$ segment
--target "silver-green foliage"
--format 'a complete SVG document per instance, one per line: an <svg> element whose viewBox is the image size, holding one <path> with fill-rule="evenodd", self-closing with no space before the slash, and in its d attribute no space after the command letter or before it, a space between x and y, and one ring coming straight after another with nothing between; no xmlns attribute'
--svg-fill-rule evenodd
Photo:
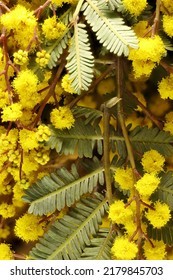
<svg viewBox="0 0 173 280"><path fill-rule="evenodd" d="M80 177L75 165L72 165L71 172L66 169L65 167L58 169L49 176L45 176L40 180L33 184L32 187L25 191L25 195L22 199L30 204L28 211L36 215L42 215L54 212L56 210L61 210L66 206L70 207L77 201L79 200L81 196L87 193L92 193L94 188L99 184L104 185L104 177L103 173L104 171L103 167L99 164L98 160L94 159L93 158L93 162L88 162L88 168L86 166L84 167L90 170L84 175Z"/></svg>
<svg viewBox="0 0 173 280"><path fill-rule="evenodd" d="M95 193L94 197L89 197L81 200L76 204L75 208L73 208L63 217L55 222L45 235L39 241L29 254L34 259L65 260L72 259L70 260L80 259L84 248L91 244L91 236L97 233L99 229L99 224L101 224L102 218L108 209L108 205L106 200L99 194Z"/></svg>

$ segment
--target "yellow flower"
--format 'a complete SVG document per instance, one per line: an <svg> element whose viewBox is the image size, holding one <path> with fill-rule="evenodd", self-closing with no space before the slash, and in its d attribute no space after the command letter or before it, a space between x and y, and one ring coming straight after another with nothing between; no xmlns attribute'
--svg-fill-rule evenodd
<svg viewBox="0 0 173 280"><path fill-rule="evenodd" d="M157 173L163 170L163 166L165 161L165 159L158 151L154 150L150 150L150 151L145 152L143 156L141 161L144 171L150 173Z"/></svg>
<svg viewBox="0 0 173 280"><path fill-rule="evenodd" d="M48 126L44 125L39 125L36 133L36 137L39 142L48 141L50 137L51 133L51 132Z"/></svg>
<svg viewBox="0 0 173 280"><path fill-rule="evenodd" d="M40 217L35 216L32 214L25 214L17 220L16 223L14 230L16 236L27 242L36 240L41 236L44 234L44 229L43 231L44 223L40 223Z"/></svg>
<svg viewBox="0 0 173 280"><path fill-rule="evenodd" d="M59 109L56 108L52 110L50 117L51 123L56 127L54 128L61 129L66 129L64 128L70 129L74 124L75 120L71 111L67 106L63 106L65 107L59 107Z"/></svg>
<svg viewBox="0 0 173 280"><path fill-rule="evenodd" d="M41 66L39 67L44 67L48 64L50 56L51 55L44 50L40 51L42 52L37 52L36 55L36 62Z"/></svg>
<svg viewBox="0 0 173 280"><path fill-rule="evenodd" d="M120 237L118 237L116 238L112 248L111 247L111 252L114 258L118 259L119 260L133 260L135 258L138 251L138 249L137 245L133 242L129 242L128 238L124 236Z"/></svg>
<svg viewBox="0 0 173 280"><path fill-rule="evenodd" d="M14 80L12 83L14 89L19 96L20 103L24 109L33 109L34 106L40 102L41 98L39 94L37 93L38 87L38 79L34 72L28 69L26 70L22 70Z"/></svg>
<svg viewBox="0 0 173 280"><path fill-rule="evenodd" d="M31 70L27 69L28 70L24 70L20 72L19 72L18 76L14 79L13 84L13 86L16 91L20 96L30 94L35 94L37 91L38 79L37 77Z"/></svg>
<svg viewBox="0 0 173 280"><path fill-rule="evenodd" d="M157 188L160 182L160 179L153 174L146 173L142 176L143 177L139 179L135 185L136 188L141 196L147 197L151 196L151 195Z"/></svg>
<svg viewBox="0 0 173 280"><path fill-rule="evenodd" d="M42 30L43 34L48 40L57 39L61 37L66 29L66 27L62 22L58 22L56 19L56 16L53 16L53 17L45 19L45 20L42 25Z"/></svg>
<svg viewBox="0 0 173 280"><path fill-rule="evenodd" d="M124 224L126 221L131 220L132 220L133 216L133 211L128 207L125 208L125 205L123 201L122 200L118 200L111 204L110 206L108 214L108 218L112 220L112 222L119 224Z"/></svg>
<svg viewBox="0 0 173 280"><path fill-rule="evenodd" d="M26 151L34 149L38 147L39 145L36 137L36 133L35 131L31 131L26 129L22 129L21 131L20 129L19 136L19 141L23 150Z"/></svg>
<svg viewBox="0 0 173 280"><path fill-rule="evenodd" d="M164 44L160 36L156 35L152 38L148 37L143 38L139 38L139 48L137 49L131 49L129 55L128 60L132 60L132 64L134 72L135 78L138 78L142 76L142 75L149 76L156 65L156 63L159 63L162 57L166 55L166 51L164 45Z"/></svg>
<svg viewBox="0 0 173 280"><path fill-rule="evenodd" d="M63 89L67 92L72 94L76 92L75 91L73 87L71 85L71 80L69 78L69 74L65 74L62 79L61 85Z"/></svg>
<svg viewBox="0 0 173 280"><path fill-rule="evenodd" d="M10 235L10 227L5 225L3 228L0 228L0 238L5 239Z"/></svg>
<svg viewBox="0 0 173 280"><path fill-rule="evenodd" d="M165 115L165 118L166 122L165 122L163 130L168 131L173 135L173 112L172 111L170 112L169 113Z"/></svg>
<svg viewBox="0 0 173 280"><path fill-rule="evenodd" d="M26 64L28 61L28 52L26 51L24 51L20 49L18 51L13 54L14 59L14 63L20 65Z"/></svg>
<svg viewBox="0 0 173 280"><path fill-rule="evenodd" d="M111 93L115 91L115 82L113 78L111 77L109 77L103 80L98 84L97 89L98 94L103 95L109 93Z"/></svg>
<svg viewBox="0 0 173 280"><path fill-rule="evenodd" d="M144 9L145 9L147 5L147 1L145 0L123 0L122 2L127 11L131 14L137 16L139 16Z"/></svg>
<svg viewBox="0 0 173 280"><path fill-rule="evenodd" d="M4 243L1 243L0 246L0 260L12 260L14 259L13 254L11 250L9 245Z"/></svg>
<svg viewBox="0 0 173 280"><path fill-rule="evenodd" d="M13 45L20 49L25 50L29 44L29 43L33 36L35 27L37 26L37 20L33 13L33 12L30 11L25 7L21 5L16 5L14 9L11 9L11 11L1 15L1 24L5 26L5 28L8 32L10 35L11 30L13 30L12 35L13 33ZM32 43L31 48L35 47ZM10 37L8 41L10 41Z"/></svg>
<svg viewBox="0 0 173 280"><path fill-rule="evenodd" d="M173 36L173 27L172 29L173 23L173 16L171 15L163 15L163 28L166 34L171 37Z"/></svg>
<svg viewBox="0 0 173 280"><path fill-rule="evenodd" d="M149 241L145 241L143 247L144 251L144 255L147 261L148 260L164 260L166 253L166 246L162 240L160 241L155 240L151 240L154 246L155 247L152 247L150 242Z"/></svg>
<svg viewBox="0 0 173 280"><path fill-rule="evenodd" d="M2 217L6 219L6 218L10 218L14 216L15 214L15 208L13 204L9 204L4 202L5 203L1 203L0 206L0 214Z"/></svg>
<svg viewBox="0 0 173 280"><path fill-rule="evenodd" d="M116 168L115 174L114 176L114 180L120 185L121 189L127 190L131 190L132 189L134 185L134 181L133 172L132 168L125 168L127 169L120 168Z"/></svg>
<svg viewBox="0 0 173 280"><path fill-rule="evenodd" d="M149 209L148 210L145 215L146 217L152 225L152 226L156 228L160 228L166 225L169 220L170 220L171 216L169 206L166 204L158 201L154 203L154 206L155 210Z"/></svg>
<svg viewBox="0 0 173 280"><path fill-rule="evenodd" d="M162 79L158 85L158 91L160 94L161 98L165 99L168 98L173 99L173 74L171 73L170 75L164 78L162 78Z"/></svg>
<svg viewBox="0 0 173 280"><path fill-rule="evenodd" d="M22 107L20 103L14 103L8 106L5 106L2 111L2 121L4 122L11 121L15 121L21 117L22 115Z"/></svg>

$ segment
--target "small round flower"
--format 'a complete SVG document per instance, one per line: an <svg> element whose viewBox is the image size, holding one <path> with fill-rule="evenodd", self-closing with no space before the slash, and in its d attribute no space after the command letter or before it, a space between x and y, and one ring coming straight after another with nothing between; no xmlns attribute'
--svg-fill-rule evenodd
<svg viewBox="0 0 173 280"><path fill-rule="evenodd" d="M124 224L126 221L131 220L132 220L133 216L133 211L128 207L125 208L125 205L123 201L122 200L118 200L111 204L109 209L108 218L112 220L112 222L119 224Z"/></svg>
<svg viewBox="0 0 173 280"><path fill-rule="evenodd" d="M48 141L51 135L51 132L48 126L44 125L39 125L36 133L36 137L39 142Z"/></svg>
<svg viewBox="0 0 173 280"><path fill-rule="evenodd" d="M28 95L26 94L33 95L37 92L38 83L38 79L36 75L31 70L27 69L28 70L22 70L14 80L13 83L12 83L15 90L19 95L19 96Z"/></svg>
<svg viewBox="0 0 173 280"><path fill-rule="evenodd" d="M171 37L173 36L173 27L172 29L173 23L173 16L171 15L163 15L163 28L166 34Z"/></svg>
<svg viewBox="0 0 173 280"><path fill-rule="evenodd" d="M156 201L154 205L155 210L149 209L147 210L149 211L144 214L154 228L158 228L158 229L166 225L169 220L170 220L171 216L169 206L167 204Z"/></svg>
<svg viewBox="0 0 173 280"><path fill-rule="evenodd" d="M163 166L165 161L165 159L158 151L154 150L150 150L150 151L145 152L143 156L141 161L144 171L148 173L157 173L163 170Z"/></svg>
<svg viewBox="0 0 173 280"><path fill-rule="evenodd" d="M22 217L17 220L16 219L16 224L14 230L16 236L27 242L36 240L41 236L44 234L44 228L43 230L44 224L45 223L40 223L40 217L35 216L32 214L24 214Z"/></svg>
<svg viewBox="0 0 173 280"><path fill-rule="evenodd" d="M22 112L22 108L21 104L17 103L14 103L8 106L5 106L2 111L2 121L4 122L11 121L15 121L21 117L23 113Z"/></svg>
<svg viewBox="0 0 173 280"><path fill-rule="evenodd" d="M145 0L122 0L122 2L126 10L131 14L137 16L139 16L144 9L145 9L147 5L147 1Z"/></svg>
<svg viewBox="0 0 173 280"><path fill-rule="evenodd" d="M47 66L48 63L50 58L50 54L45 51L47 50L42 50L41 52L37 52L36 55L36 62L41 66L39 67L43 67Z"/></svg>
<svg viewBox="0 0 173 280"><path fill-rule="evenodd" d="M72 94L76 92L75 91L73 87L71 85L71 80L69 78L69 74L65 74L62 79L61 85L63 89L67 92Z"/></svg>
<svg viewBox="0 0 173 280"><path fill-rule="evenodd" d="M134 181L133 172L132 168L125 168L127 169L121 168L116 168L115 174L114 176L114 180L120 185L121 189L125 190L129 190L133 188L134 184Z"/></svg>
<svg viewBox="0 0 173 280"><path fill-rule="evenodd" d="M169 133L173 135L173 111L169 112L169 113L165 115L165 119L166 123L165 121L163 129L165 131L171 132Z"/></svg>
<svg viewBox="0 0 173 280"><path fill-rule="evenodd" d="M56 18L56 16L51 17L46 19L45 20L42 25L42 30L43 34L48 40L57 39L61 37L66 29L66 27L62 22L58 22Z"/></svg>
<svg viewBox="0 0 173 280"><path fill-rule="evenodd" d="M173 85L173 74L171 73L170 75L164 78L161 78L163 79L159 82L158 87L158 92L159 92L162 99L164 99L168 98L173 99L173 89L172 91Z"/></svg>
<svg viewBox="0 0 173 280"><path fill-rule="evenodd" d="M9 245L4 243L1 243L0 246L0 260L12 260L14 259L13 254L11 250Z"/></svg>
<svg viewBox="0 0 173 280"><path fill-rule="evenodd" d="M158 188L160 181L160 179L153 174L145 173L137 182L135 185L135 187L141 196L147 197L151 196L152 193Z"/></svg>
<svg viewBox="0 0 173 280"><path fill-rule="evenodd" d="M19 65L23 65L27 63L28 61L28 52L26 51L24 51L20 49L21 50L19 50L13 54L14 59L14 63Z"/></svg>
<svg viewBox="0 0 173 280"><path fill-rule="evenodd" d="M135 259L136 255L138 251L138 247L137 246L134 242L130 242L127 237L123 236L116 238L112 248L111 247L111 252L114 258L118 259L119 260L131 260Z"/></svg>
<svg viewBox="0 0 173 280"><path fill-rule="evenodd" d="M150 242L149 241L145 241L143 247L144 251L144 255L147 261L148 260L164 260L164 259L166 255L166 246L162 240L160 241L155 240L151 240L154 246L155 247L152 247Z"/></svg>
<svg viewBox="0 0 173 280"><path fill-rule="evenodd" d="M0 238L5 239L10 235L10 227L6 225L2 228L0 228Z"/></svg>
<svg viewBox="0 0 173 280"><path fill-rule="evenodd" d="M57 109L58 108L53 109L50 115L50 119L52 124L53 124L55 128L60 129L66 129L64 128L70 129L74 124L75 120L71 111L69 107L65 106L64 107L60 107Z"/></svg>
<svg viewBox="0 0 173 280"><path fill-rule="evenodd" d="M36 133L35 131L31 131L26 129L21 129L19 133L19 141L23 150L26 151L34 149L38 147L39 146L38 141L36 137Z"/></svg>
<svg viewBox="0 0 173 280"><path fill-rule="evenodd" d="M9 204L4 202L5 203L1 203L0 206L0 214L2 217L6 219L6 218L10 218L14 216L15 214L15 208L13 204Z"/></svg>

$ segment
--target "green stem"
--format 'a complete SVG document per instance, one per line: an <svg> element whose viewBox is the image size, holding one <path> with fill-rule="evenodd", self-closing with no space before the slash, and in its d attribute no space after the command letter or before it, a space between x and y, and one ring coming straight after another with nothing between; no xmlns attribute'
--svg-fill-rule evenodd
<svg viewBox="0 0 173 280"><path fill-rule="evenodd" d="M135 170L136 168L133 152L132 146L129 138L127 130L125 124L123 109L123 78L121 58L118 58L117 63L117 87L118 93L117 91L117 96L120 100L121 101L117 103L118 113L118 117L119 121L122 131L126 146L129 159L132 169Z"/></svg>
<svg viewBox="0 0 173 280"><path fill-rule="evenodd" d="M112 202L112 188L111 181L110 164L110 148L109 144L110 128L109 124L110 122L110 115L109 110L106 106L106 104L104 104L103 122L103 132L104 150L104 154L103 156L105 173L106 189L106 195L108 199L109 204L113 203Z"/></svg>
<svg viewBox="0 0 173 280"><path fill-rule="evenodd" d="M127 129L125 123L123 108L123 70L122 59L118 57L117 62L117 89L118 91L117 96L120 100L121 101L117 103L118 113L118 117L119 121L122 131L127 150L128 156L130 163L131 166L133 170L134 179L134 183L138 178L138 173L136 169L135 158L134 160L133 150L129 137ZM136 229L134 233L129 239L131 241L134 237L137 233L138 234L138 238L137 242L138 248L138 259L142 259L142 253L141 255L142 249L142 242L143 232L141 226L141 204L140 197L137 191L134 186L134 197L136 204L136 225L137 225Z"/></svg>

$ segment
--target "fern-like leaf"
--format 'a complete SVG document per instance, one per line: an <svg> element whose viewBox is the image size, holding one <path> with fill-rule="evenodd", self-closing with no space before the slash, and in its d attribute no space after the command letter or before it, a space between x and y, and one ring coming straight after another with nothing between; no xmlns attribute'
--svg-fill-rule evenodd
<svg viewBox="0 0 173 280"><path fill-rule="evenodd" d="M104 169L99 164L94 158L94 161L93 169L85 175L80 177L76 169L75 165L72 165L72 169L70 173L65 167L61 168L54 172L49 175L51 176L46 176L39 180L26 190L24 195L23 200L31 204L30 205L28 211L36 215L41 215L50 213L55 211L56 209L60 211L62 209L67 205L69 207L79 200L82 195L87 193L91 193L98 183L102 184L104 183L103 176Z"/></svg>
<svg viewBox="0 0 173 280"><path fill-rule="evenodd" d="M170 156L173 152L173 147L172 145L173 141L173 137L169 132L165 131L161 131L157 128L150 128L146 127L140 128L142 127L136 127L130 134L130 138L133 148L140 153L143 153L151 149L154 149L161 153L162 155L166 156Z"/></svg>
<svg viewBox="0 0 173 280"><path fill-rule="evenodd" d="M69 54L67 58L67 62L66 67L69 73L69 79L72 81L71 84L77 94L80 94L82 90L83 90L87 91L92 82L93 76L94 58L90 49L90 45L87 32L85 29L87 25L79 23L74 25L74 34L71 41L71 45L69 49Z"/></svg>
<svg viewBox="0 0 173 280"><path fill-rule="evenodd" d="M73 115L74 115L76 119L77 118L85 117L85 124L91 123L97 121L95 120L101 119L102 116L103 118L103 113L99 110L91 108L81 106L77 106L72 109Z"/></svg>
<svg viewBox="0 0 173 280"><path fill-rule="evenodd" d="M33 259L65 260L72 259L70 260L78 259L82 253L82 251L86 245L89 245L91 236L95 234L98 230L103 216L108 209L108 205L106 200L100 194L96 193L94 198L90 197L83 199L73 208L64 217L60 219L55 222L44 236L39 241L29 254Z"/></svg>
<svg viewBox="0 0 173 280"><path fill-rule="evenodd" d="M85 157L87 157L92 158L93 154L93 150L95 146L96 145L98 153L102 155L102 144L103 146L102 140L103 140L100 129L98 128L94 128L90 123L86 124L80 119L79 119L75 121L75 125L70 129L58 130L51 126L51 136L47 144L53 149L55 148L58 153L68 155L68 154L72 154L77 150L78 154L80 158Z"/></svg>
<svg viewBox="0 0 173 280"><path fill-rule="evenodd" d="M50 58L48 63L48 67L51 69L57 66L57 62L60 57L65 49L66 49L69 41L69 39L71 36L71 31L69 27L67 27L61 37L56 40L47 48L47 52L50 53ZM67 26L68 26L73 16L73 12L71 8L70 8L60 17L60 21L66 25Z"/></svg>
<svg viewBox="0 0 173 280"><path fill-rule="evenodd" d="M106 0L107 3L110 8L110 9L114 11L115 9L119 12L121 12L125 11L125 9L123 5L122 0Z"/></svg>
<svg viewBox="0 0 173 280"><path fill-rule="evenodd" d="M116 16L114 12L111 12L106 4L105 0L100 1L92 0L86 0L82 7L83 13L88 23L91 25L92 29L96 34L97 38L100 42L105 47L111 52L112 52L120 57L123 53L126 57L129 53L129 47L138 48L138 41L136 36L133 30L125 24L122 18Z"/></svg>
<svg viewBox="0 0 173 280"><path fill-rule="evenodd" d="M85 260L110 260L111 258L111 249L113 245L114 238L113 238L114 236L111 230L112 229L105 228L101 228L94 238L92 240L91 238L91 243L90 245L85 247L84 251L81 256L80 259Z"/></svg>
<svg viewBox="0 0 173 280"><path fill-rule="evenodd" d="M148 237L158 241L163 240L164 243L170 246L173 246L173 225L169 223L170 224L168 224L162 228L160 229L154 228L150 225L149 225L147 230L148 236Z"/></svg>
<svg viewBox="0 0 173 280"><path fill-rule="evenodd" d="M152 195L151 199L155 201L158 200L159 200L169 205L169 209L170 208L172 212L173 210L173 172L171 171L167 171L169 172L163 173L161 175L161 181L158 188L157 188L156 192Z"/></svg>

